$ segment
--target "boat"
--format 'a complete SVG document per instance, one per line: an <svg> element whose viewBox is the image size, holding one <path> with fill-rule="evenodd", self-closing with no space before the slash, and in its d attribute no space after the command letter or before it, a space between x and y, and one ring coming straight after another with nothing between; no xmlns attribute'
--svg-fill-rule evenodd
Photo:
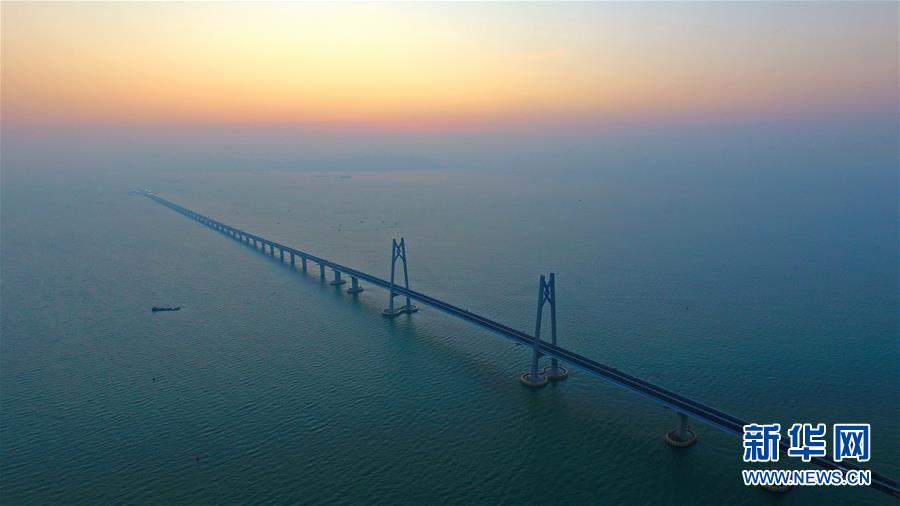
<svg viewBox="0 0 900 506"><path fill-rule="evenodd" d="M151 311L155 313L155 312L166 311L178 311L182 308L180 306L174 307L158 307L154 306Z"/></svg>

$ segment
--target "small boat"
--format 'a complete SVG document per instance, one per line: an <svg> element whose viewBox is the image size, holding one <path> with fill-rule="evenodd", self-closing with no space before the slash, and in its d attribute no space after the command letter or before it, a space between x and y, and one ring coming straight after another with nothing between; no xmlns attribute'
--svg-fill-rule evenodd
<svg viewBox="0 0 900 506"><path fill-rule="evenodd" d="M153 308L152 306L152 312L169 311L178 311L182 308L180 306L174 307L158 307L154 306Z"/></svg>

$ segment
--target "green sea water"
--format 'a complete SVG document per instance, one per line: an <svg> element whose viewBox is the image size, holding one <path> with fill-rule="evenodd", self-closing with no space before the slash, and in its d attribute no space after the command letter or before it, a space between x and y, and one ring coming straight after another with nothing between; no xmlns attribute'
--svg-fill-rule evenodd
<svg viewBox="0 0 900 506"><path fill-rule="evenodd" d="M556 272L560 344L585 355L753 422L867 422L873 425L873 470L900 477L898 389L896 173L879 168L854 173L771 171L600 172L565 175L493 174L460 171L336 172L247 171L26 173L4 178L2 188L2 352L0 358L0 500L3 504L98 503L213 504L264 503L389 504L886 504L892 501L868 489L810 488L778 496L741 485L741 441L697 423L698 444L686 450L665 446L662 436L675 425L674 413L592 376L574 370L568 380L534 392L516 381L529 364L528 350L430 309L389 321L380 314L388 295L372 287L355 297L247 247L127 190L148 186L165 198L239 228L383 277L389 275L391 238L406 237L412 288L532 333L538 276ZM151 306L183 306L180 312L152 314Z"/></svg>

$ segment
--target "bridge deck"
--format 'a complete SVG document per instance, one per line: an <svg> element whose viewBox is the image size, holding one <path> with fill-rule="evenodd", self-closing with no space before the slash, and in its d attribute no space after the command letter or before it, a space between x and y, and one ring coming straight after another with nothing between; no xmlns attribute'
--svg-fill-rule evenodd
<svg viewBox="0 0 900 506"><path fill-rule="evenodd" d="M678 412L733 435L743 436L743 428L748 422L701 403L578 354L547 342L540 341L540 351L543 355L556 358L567 365L586 371ZM179 213L225 233L240 234L263 244L300 257L379 287L389 289L389 281L311 254L255 235L204 216L151 193L144 193L143 195ZM533 336L422 293L395 285L394 292L409 297L421 304L435 308L523 345L533 346ZM873 472L871 488L900 498L900 486L896 481ZM843 462L839 463L827 458L814 457L813 462L826 469L836 469L844 471L858 468ZM784 440L781 445L784 450L790 446Z"/></svg>

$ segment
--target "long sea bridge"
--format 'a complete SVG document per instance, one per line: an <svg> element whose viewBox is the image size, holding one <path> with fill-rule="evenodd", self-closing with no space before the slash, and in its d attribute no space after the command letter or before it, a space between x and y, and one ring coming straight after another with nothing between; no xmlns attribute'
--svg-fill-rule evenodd
<svg viewBox="0 0 900 506"><path fill-rule="evenodd" d="M349 294L363 291L360 281L388 290L388 306L382 313L387 317L415 313L419 308L412 301L439 310L532 349L530 369L520 377L521 384L539 389L550 381L564 380L568 375L568 367L580 369L604 379L676 412L676 427L665 435L665 441L675 447L689 447L698 439L687 421L692 419L738 437L743 437L743 427L751 423L712 407L588 358L557 345L555 279L554 274L540 277L535 333L531 335L410 288L404 238L392 242L391 277L387 280L236 228L193 211L167 200L148 190L132 191L273 257L277 255L282 262L289 261L291 266L296 266L298 259L303 272L307 271L310 263L317 265L321 280L326 280L326 271L332 271L332 285L344 285L350 277ZM900 499L900 485L894 480L873 471L870 487ZM838 462L825 457L812 457L812 462L823 468L844 472L860 468L845 462ZM550 313L551 341L540 340L544 305L549 305ZM398 260L402 267L403 284L397 283L396 274ZM550 357L551 363L543 369L539 368L540 357ZM782 438L780 445L783 452L791 446ZM394 304L397 297L405 298L403 305ZM771 487L772 490L781 491L786 489Z"/></svg>

